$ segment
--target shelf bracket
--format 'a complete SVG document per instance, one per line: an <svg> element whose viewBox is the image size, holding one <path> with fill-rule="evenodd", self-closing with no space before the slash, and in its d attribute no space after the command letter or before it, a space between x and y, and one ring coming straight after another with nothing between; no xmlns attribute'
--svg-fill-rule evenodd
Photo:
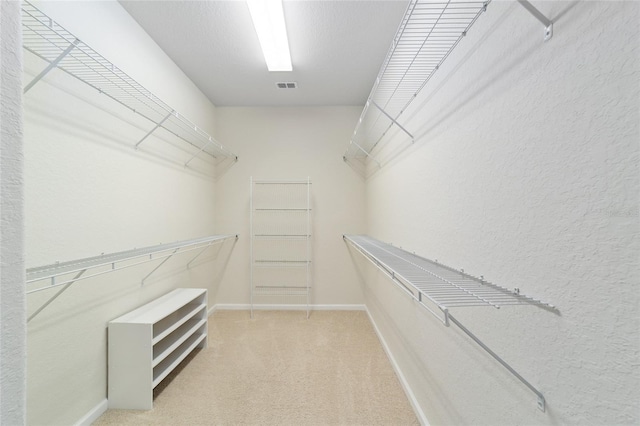
<svg viewBox="0 0 640 426"><path fill-rule="evenodd" d="M54 60L41 72L28 84L27 84L23 90L23 94L27 93L34 85L60 63L76 46L80 43L80 39L75 39L58 57Z"/></svg>
<svg viewBox="0 0 640 426"><path fill-rule="evenodd" d="M175 113L175 111L172 111L166 116L151 129L137 144L136 142L135 149L138 149L139 145L149 136L158 128L162 126L162 125L169 117Z"/></svg>
<svg viewBox="0 0 640 426"><path fill-rule="evenodd" d="M142 279L141 285L144 285L145 281L146 280L158 269L166 262L177 252L181 249L177 248L159 264Z"/></svg>
<svg viewBox="0 0 640 426"><path fill-rule="evenodd" d="M409 132L399 123L392 117L381 107L374 101L373 100L369 101L388 118L405 133L412 139L412 142L414 139L413 135Z"/></svg>
<svg viewBox="0 0 640 426"><path fill-rule="evenodd" d="M537 19L542 23L545 27L544 41L548 41L553 35L553 22L549 19L527 0L518 0L519 3Z"/></svg>
<svg viewBox="0 0 640 426"><path fill-rule="evenodd" d="M190 268L191 263L192 263L201 255L210 247L214 244L213 243L209 243L190 260L187 264L187 268Z"/></svg>
<svg viewBox="0 0 640 426"><path fill-rule="evenodd" d="M449 313L447 314L448 320L454 324L489 354L533 392L537 395L537 406L541 411L545 412L546 408L545 399L541 392L525 379L508 364L465 327Z"/></svg>
<svg viewBox="0 0 640 426"><path fill-rule="evenodd" d="M65 291L85 273L87 269L83 269L76 274L72 280L65 285L57 292L46 302L42 305L33 313L27 318L27 323L31 321L35 317L51 303L59 296Z"/></svg>
<svg viewBox="0 0 640 426"><path fill-rule="evenodd" d="M184 167L187 167L190 162L194 159L199 156L210 143L212 143L212 139L213 138L209 137L208 142L203 145L198 151L198 152L193 155L184 165Z"/></svg>
<svg viewBox="0 0 640 426"><path fill-rule="evenodd" d="M379 168L381 168L382 167L380 163L367 151L356 142L355 143L352 139L350 143L352 143L360 150L369 158L376 162ZM346 161L349 159L345 156L343 156L343 160Z"/></svg>

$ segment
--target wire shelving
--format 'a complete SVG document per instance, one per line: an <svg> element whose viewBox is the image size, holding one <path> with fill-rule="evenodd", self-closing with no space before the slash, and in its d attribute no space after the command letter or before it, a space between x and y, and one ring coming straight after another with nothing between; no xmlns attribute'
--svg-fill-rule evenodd
<svg viewBox="0 0 640 426"><path fill-rule="evenodd" d="M509 305L534 305L557 313L554 306L540 300L521 294L518 288L510 289L488 282L482 277L475 277L465 272L422 257L364 235L345 235L343 239L391 278L393 282L438 319L447 327L452 323L458 327L533 392L538 396L538 408L545 412L545 399L541 392L533 386L462 324L450 313L449 309L479 306L498 308Z"/></svg>
<svg viewBox="0 0 640 426"><path fill-rule="evenodd" d="M414 135L401 122L402 115L419 93L431 79L469 31L481 14L486 11L491 0L411 0L372 88L343 157L344 161L367 178L387 162L390 155L381 156L381 152L397 131L404 132L410 143L400 144L398 150L414 142ZM545 41L551 38L553 24L527 0L517 1L545 26Z"/></svg>
<svg viewBox="0 0 640 426"><path fill-rule="evenodd" d="M61 287L52 297L28 317L29 322L56 298L76 282L154 261L160 261L142 280L142 284L158 269L173 256L177 254L198 250L195 256L187 263L187 268L211 246L222 243L227 240L233 238L237 239L238 235L215 235L206 237L162 244L113 253L31 268L26 270L27 295L29 294Z"/></svg>
<svg viewBox="0 0 640 426"><path fill-rule="evenodd" d="M195 159L203 154L209 156L215 164L237 161L237 156L230 151L202 129L172 108L128 75L27 1L22 1L23 48L50 64L24 87L24 93L28 92L32 87L54 68L61 70L88 85L109 98L150 121L154 126L133 146L137 149L154 132L160 128L170 133L184 144L191 156L183 164L186 168Z"/></svg>

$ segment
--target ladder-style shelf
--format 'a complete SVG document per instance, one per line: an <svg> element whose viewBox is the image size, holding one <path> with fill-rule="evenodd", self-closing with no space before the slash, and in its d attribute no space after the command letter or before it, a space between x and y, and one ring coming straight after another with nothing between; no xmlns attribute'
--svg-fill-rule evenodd
<svg viewBox="0 0 640 426"><path fill-rule="evenodd" d="M117 67L27 1L22 1L23 48L50 64L24 87L24 93L28 92L38 81L56 67L83 82L137 114L147 119L154 125L133 147L137 149L154 132L160 128L171 134L184 144L189 154L182 160L185 167L189 167L190 163L203 154L211 158L216 165L237 161L237 156L230 151L199 127L165 103Z"/></svg>
<svg viewBox="0 0 640 426"><path fill-rule="evenodd" d="M28 321L34 318L55 299L73 284L78 281L83 280L154 261L162 261L142 279L142 284L158 269L174 255L191 251L198 251L194 257L187 262L187 268L211 246L219 244L229 239L237 239L238 235L215 235L207 237L163 244L108 254L32 268L26 269L27 294L48 290L61 287L52 297L29 316ZM39 285L32 285L39 282Z"/></svg>
<svg viewBox="0 0 640 426"><path fill-rule="evenodd" d="M403 149L414 143L414 135L401 122L401 116L455 48L465 36L482 13L486 11L491 0L411 0L376 79L342 159L363 176L368 177L397 155ZM544 41L551 38L553 24L527 0L517 0L520 4L545 26ZM404 142L399 144L390 152L382 153L398 130L406 135Z"/></svg>
<svg viewBox="0 0 640 426"><path fill-rule="evenodd" d="M538 396L538 408L545 412L545 400L542 394L457 320L448 309L481 306L497 308L509 305L534 305L557 313L554 306L520 293L518 288L511 290L486 281L483 277L475 277L460 270L455 269L379 241L368 236L358 235L345 235L343 239L386 274L403 290L445 325L455 324L466 334Z"/></svg>
<svg viewBox="0 0 640 426"><path fill-rule="evenodd" d="M295 181L257 180L251 179L250 201L251 257L251 316L255 303L272 302L278 297L288 303L299 304L306 303L308 318L310 304L311 282L311 179Z"/></svg>

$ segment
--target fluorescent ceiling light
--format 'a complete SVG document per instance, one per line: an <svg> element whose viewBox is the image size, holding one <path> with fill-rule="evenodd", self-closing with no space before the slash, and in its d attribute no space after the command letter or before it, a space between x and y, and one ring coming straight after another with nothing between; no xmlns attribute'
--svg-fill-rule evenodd
<svg viewBox="0 0 640 426"><path fill-rule="evenodd" d="M282 0L247 0L247 4L249 8L251 15L269 71L292 71L292 66L287 36L282 5Z"/></svg>

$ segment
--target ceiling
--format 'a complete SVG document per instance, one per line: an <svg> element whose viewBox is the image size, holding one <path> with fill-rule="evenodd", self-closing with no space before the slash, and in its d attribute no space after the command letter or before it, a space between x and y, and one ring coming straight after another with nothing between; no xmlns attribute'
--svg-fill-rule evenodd
<svg viewBox="0 0 640 426"><path fill-rule="evenodd" d="M127 11L216 106L247 106L364 105L407 6L408 0L284 0L283 5L293 65L293 72L268 72L246 3L242 1L196 1L190 0L160 1L119 0ZM297 82L298 89L277 89L276 82Z"/></svg>

